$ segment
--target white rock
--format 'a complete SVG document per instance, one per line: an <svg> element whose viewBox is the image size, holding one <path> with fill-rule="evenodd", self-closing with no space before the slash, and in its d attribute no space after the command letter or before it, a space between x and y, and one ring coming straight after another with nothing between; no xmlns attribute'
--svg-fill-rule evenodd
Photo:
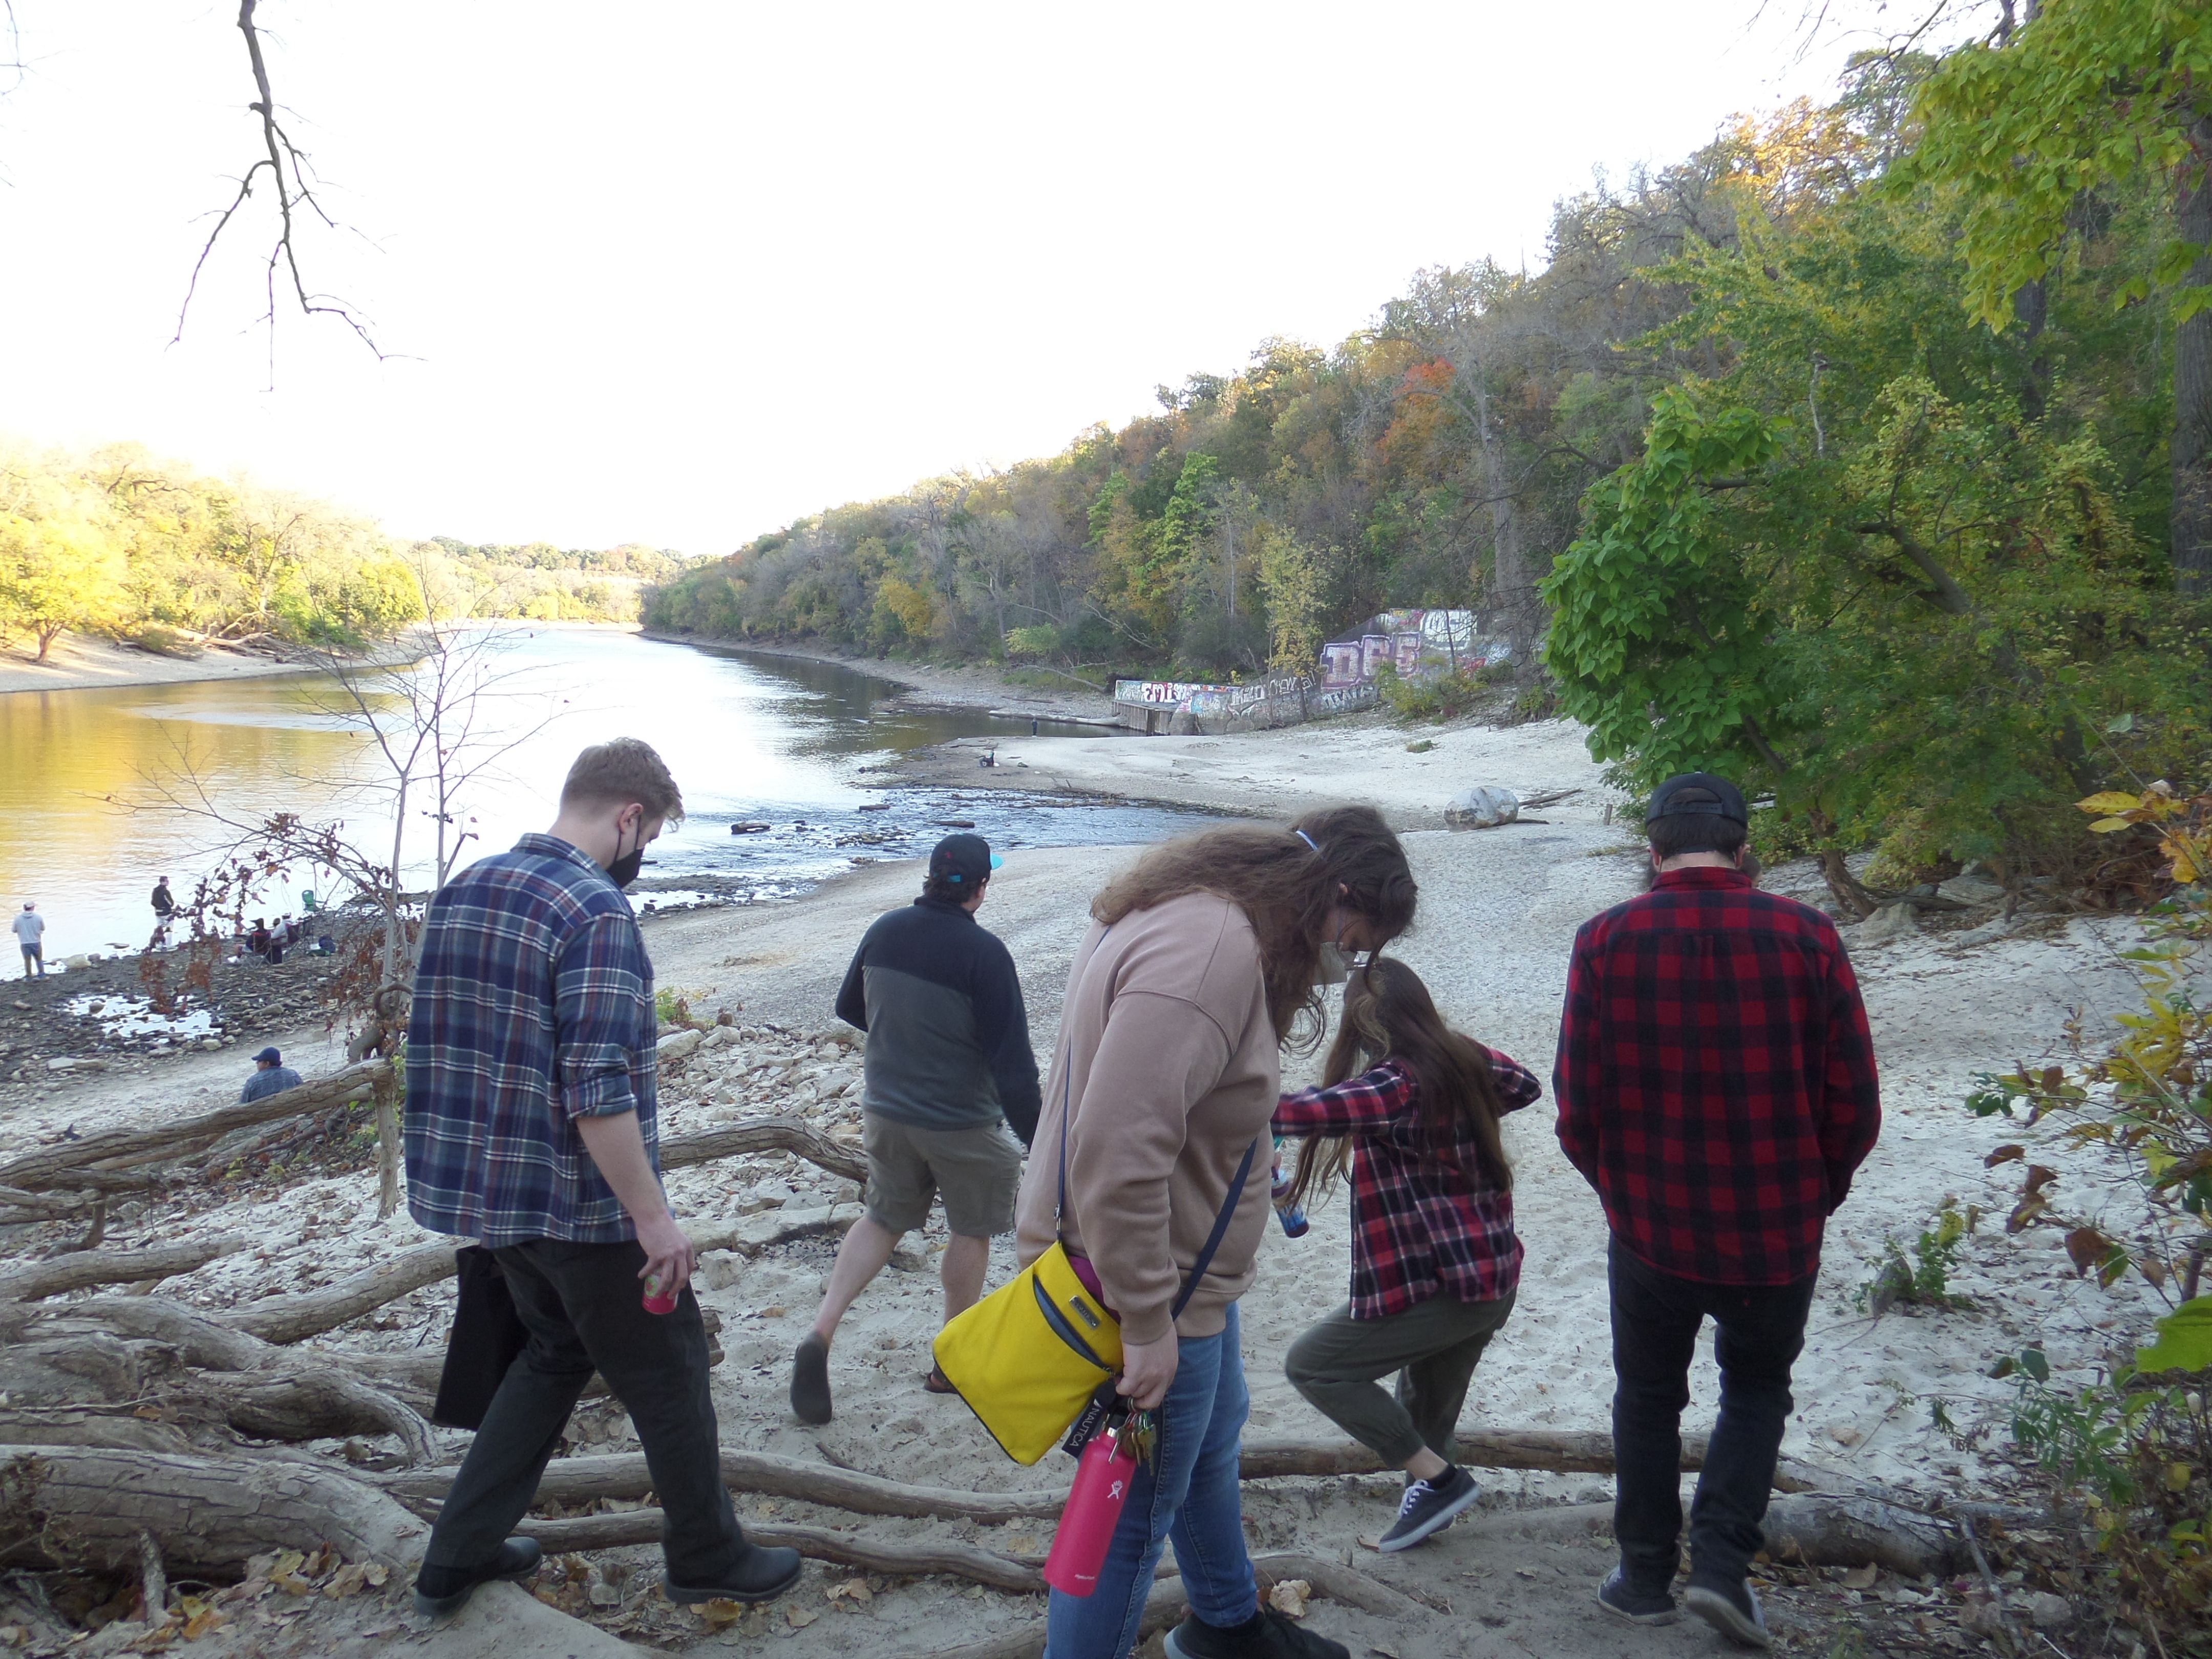
<svg viewBox="0 0 2212 1659"><path fill-rule="evenodd" d="M60 1073L74 1070L80 1062L74 1057L62 1056L50 1059L46 1061L46 1068L51 1072Z"/></svg>
<svg viewBox="0 0 2212 1659"><path fill-rule="evenodd" d="M1488 829L1516 821L1520 810L1520 799L1513 791L1498 786L1477 786L1455 796L1443 810L1445 826L1454 829Z"/></svg>
<svg viewBox="0 0 2212 1659"><path fill-rule="evenodd" d="M2008 936L2016 929L2019 921L2018 917L2008 918L2001 915L1978 927L1954 935L1951 943L1963 946L1978 946L1995 942Z"/></svg>
<svg viewBox="0 0 2212 1659"><path fill-rule="evenodd" d="M716 1291L728 1288L738 1280L743 1263L743 1259L726 1250L708 1251L701 1257L700 1277L707 1291Z"/></svg>
<svg viewBox="0 0 2212 1659"><path fill-rule="evenodd" d="M2033 1591L2014 1594L2010 1599L2015 1609L2038 1627L2058 1627L2073 1623L2075 1615L2071 1605L2065 1598L2049 1592Z"/></svg>
<svg viewBox="0 0 2212 1659"><path fill-rule="evenodd" d="M1936 890L1940 896L1969 905L1979 905L2000 902L2004 896L2005 890L2001 884L1982 877L1962 875L1940 884Z"/></svg>
<svg viewBox="0 0 2212 1659"><path fill-rule="evenodd" d="M673 1032L659 1039L656 1044L657 1059L664 1061L683 1057L698 1048L703 1040L702 1035L699 1030L688 1029Z"/></svg>
<svg viewBox="0 0 2212 1659"><path fill-rule="evenodd" d="M1917 908L1906 902L1883 906L1858 925L1856 933L1856 942L1869 945L1887 943L1918 932Z"/></svg>

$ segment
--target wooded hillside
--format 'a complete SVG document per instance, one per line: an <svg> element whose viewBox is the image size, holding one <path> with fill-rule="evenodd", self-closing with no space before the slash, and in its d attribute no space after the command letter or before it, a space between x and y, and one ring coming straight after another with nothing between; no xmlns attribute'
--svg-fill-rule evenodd
<svg viewBox="0 0 2212 1659"><path fill-rule="evenodd" d="M1528 665L1543 642L1544 687L1633 784L1693 763L1724 768L1775 799L1796 845L1884 845L1896 874L1978 857L2047 866L2084 845L2070 801L2114 779L2203 774L2212 491L2212 17L2171 0L2050 0L2027 24L1948 56L1868 58L1826 107L1803 103L1735 125L1682 162L1559 204L1544 269L1435 268L1334 350L1269 339L1241 372L1160 387L1158 411L993 476L953 475L795 523L657 589L648 623L720 637L780 635L976 659L1152 665L1188 677L1306 666L1331 629L1390 605L1468 605L1504 613Z"/></svg>

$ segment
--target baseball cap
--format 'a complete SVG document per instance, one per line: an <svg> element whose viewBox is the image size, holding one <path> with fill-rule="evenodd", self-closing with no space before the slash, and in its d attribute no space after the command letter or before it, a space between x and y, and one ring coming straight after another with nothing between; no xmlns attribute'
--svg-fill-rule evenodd
<svg viewBox="0 0 2212 1659"><path fill-rule="evenodd" d="M264 1048L252 1057L257 1062L264 1061L281 1063L282 1057L278 1049L273 1046Z"/></svg>
<svg viewBox="0 0 2212 1659"><path fill-rule="evenodd" d="M939 842L929 860L929 876L974 887L988 880L992 872L1001 866L1003 860L991 852L988 841L974 834L955 833Z"/></svg>
<svg viewBox="0 0 2212 1659"><path fill-rule="evenodd" d="M1747 809L1741 792L1730 781L1710 773L1698 772L1672 777L1659 786L1650 799L1645 815L1647 824L1665 817L1693 815L1719 817L1747 828Z"/></svg>

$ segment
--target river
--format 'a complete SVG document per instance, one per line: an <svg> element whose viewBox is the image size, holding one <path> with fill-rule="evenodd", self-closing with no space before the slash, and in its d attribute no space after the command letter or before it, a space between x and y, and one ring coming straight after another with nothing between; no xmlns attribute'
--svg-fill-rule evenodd
<svg viewBox="0 0 2212 1659"><path fill-rule="evenodd" d="M868 770L902 752L969 735L1027 736L1030 725L975 712L884 709L905 687L834 664L658 641L617 629L513 628L497 635L496 687L478 699L474 754L503 751L453 802L456 831L471 836L462 864L550 822L561 780L579 747L619 734L645 738L665 756L684 793L688 819L654 845L636 896L641 905L783 899L860 862L922 854L951 822L969 822L997 848L1151 842L1206 821L1171 809L1006 792L903 787L872 781ZM389 775L337 685L317 676L293 676L0 696L0 745L10 802L0 822L0 902L11 915L30 898L47 918L46 957L139 948L151 930L150 889L165 874L181 902L215 861L222 837L205 819L167 803L199 795L230 817L252 821L281 811L343 823L355 845L388 850L393 815ZM408 880L427 886L434 866L428 800L418 791L410 810ZM291 913L330 878L303 872L273 882L252 913ZM1045 721L1051 734L1124 742L1095 727ZM388 714L398 699L380 691L372 700Z"/></svg>

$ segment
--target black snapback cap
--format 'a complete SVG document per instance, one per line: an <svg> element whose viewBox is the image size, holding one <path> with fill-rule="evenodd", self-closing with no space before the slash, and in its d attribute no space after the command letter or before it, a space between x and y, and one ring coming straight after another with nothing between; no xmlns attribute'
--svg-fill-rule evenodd
<svg viewBox="0 0 2212 1659"><path fill-rule="evenodd" d="M1648 802L1645 816L1647 824L1667 816L1707 816L1721 817L1748 828L1747 807L1739 789L1728 781L1711 773L1698 772L1674 776L1657 787Z"/></svg>
<svg viewBox="0 0 2212 1659"><path fill-rule="evenodd" d="M956 883L972 889L988 880L992 872L1000 866L1003 860L993 854L986 839L969 833L956 833L942 839L930 854L929 876Z"/></svg>

